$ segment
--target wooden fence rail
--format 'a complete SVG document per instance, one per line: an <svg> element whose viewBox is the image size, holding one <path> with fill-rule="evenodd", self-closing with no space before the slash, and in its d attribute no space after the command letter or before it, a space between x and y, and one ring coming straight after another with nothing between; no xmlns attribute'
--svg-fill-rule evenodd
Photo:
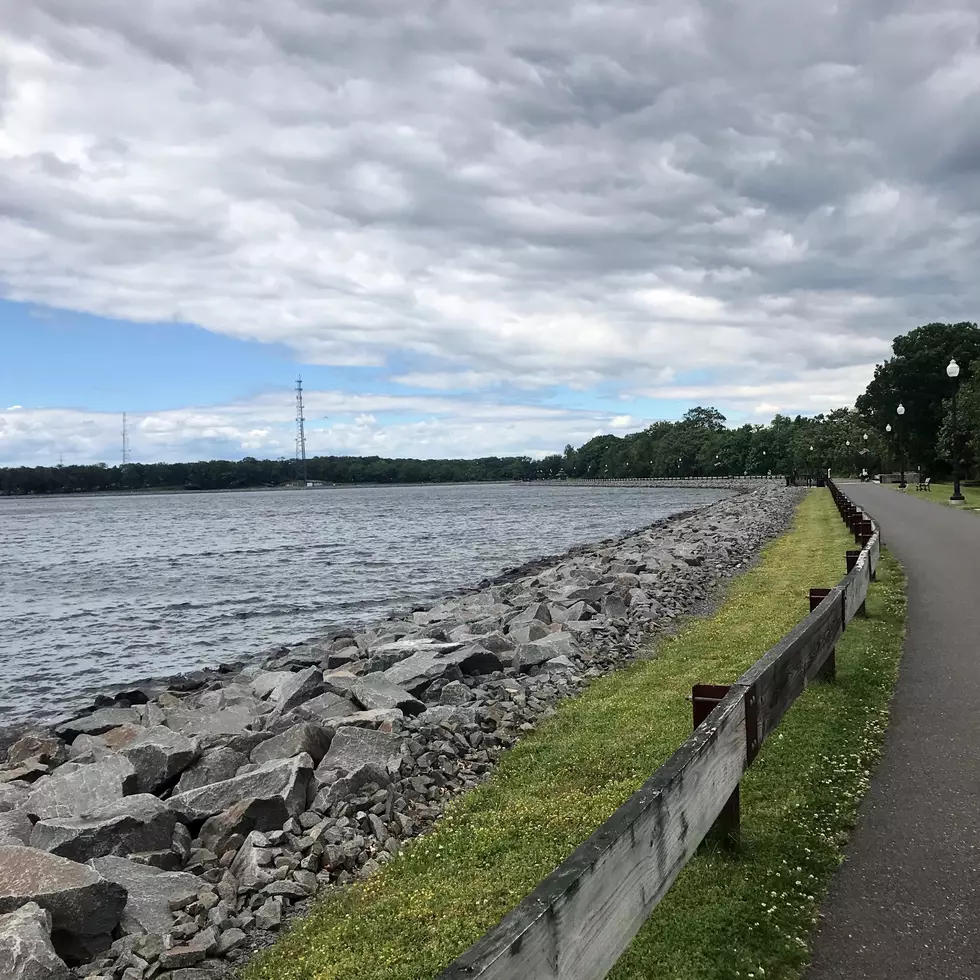
<svg viewBox="0 0 980 980"><path fill-rule="evenodd" d="M831 494L861 549L847 558L848 571L836 587L811 592L812 612L729 687L695 688L712 691L716 705L666 763L531 894L442 973L440 980L600 980L609 972L722 813L729 836L737 839L738 787L743 774L790 707L817 676L832 678L835 648L851 619L862 609L880 557L880 533L869 517L855 508L835 484L828 483Z"/></svg>

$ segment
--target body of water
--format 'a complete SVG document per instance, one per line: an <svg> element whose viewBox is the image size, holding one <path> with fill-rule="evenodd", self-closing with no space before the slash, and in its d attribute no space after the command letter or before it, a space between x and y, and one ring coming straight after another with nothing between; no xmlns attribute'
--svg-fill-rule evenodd
<svg viewBox="0 0 980 980"><path fill-rule="evenodd" d="M61 717L85 705L94 693L142 679L249 657L278 642L297 641L335 627L370 623L397 609L427 603L529 559L618 534L726 496L722 491L495 484L230 493L0 499L0 725Z"/></svg>

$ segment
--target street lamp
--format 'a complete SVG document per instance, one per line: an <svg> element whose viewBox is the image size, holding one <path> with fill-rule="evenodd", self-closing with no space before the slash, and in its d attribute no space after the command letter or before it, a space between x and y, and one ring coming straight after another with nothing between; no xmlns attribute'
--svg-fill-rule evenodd
<svg viewBox="0 0 980 980"><path fill-rule="evenodd" d="M904 447L900 433L898 438L900 459L900 481L899 488L904 490L907 486L905 478L905 466ZM899 403L896 410L897 414L900 418L904 416L906 410L903 404Z"/></svg>
<svg viewBox="0 0 980 980"><path fill-rule="evenodd" d="M951 359L946 369L947 376L954 382L952 401L953 429L953 443L954 489L949 501L959 503L965 499L961 492L960 481L960 467L959 434L957 412L957 405L958 377L960 373L960 368L955 359Z"/></svg>
<svg viewBox="0 0 980 980"><path fill-rule="evenodd" d="M808 486L812 486L812 465L811 460L814 449L814 445L809 445L807 460L807 480Z"/></svg>

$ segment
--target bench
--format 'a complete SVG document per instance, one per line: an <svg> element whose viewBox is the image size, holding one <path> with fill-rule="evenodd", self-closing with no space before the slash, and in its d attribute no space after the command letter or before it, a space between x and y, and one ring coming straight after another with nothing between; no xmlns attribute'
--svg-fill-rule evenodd
<svg viewBox="0 0 980 980"><path fill-rule="evenodd" d="M916 487L916 491L924 491L931 492L931 478L927 478L924 480L920 479Z"/></svg>

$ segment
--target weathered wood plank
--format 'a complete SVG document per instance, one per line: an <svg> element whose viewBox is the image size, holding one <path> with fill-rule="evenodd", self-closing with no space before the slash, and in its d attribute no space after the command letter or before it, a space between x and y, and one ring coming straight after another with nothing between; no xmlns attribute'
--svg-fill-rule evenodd
<svg viewBox="0 0 980 980"><path fill-rule="evenodd" d="M880 531L875 524L876 529L874 535L869 543L868 548L870 569L872 576L876 573L880 557Z"/></svg>
<svg viewBox="0 0 980 980"><path fill-rule="evenodd" d="M836 586L812 613L798 625L737 680L736 686L756 693L757 700L756 740L760 747L799 696L804 692L836 646L843 632L843 592Z"/></svg>
<svg viewBox="0 0 980 980"><path fill-rule="evenodd" d="M855 566L841 581L840 585L844 592L844 611L845 623L850 623L866 600L870 581L870 568L867 551L863 551Z"/></svg>
<svg viewBox="0 0 980 980"><path fill-rule="evenodd" d="M732 691L662 768L556 870L535 891L443 973L440 980L531 980L600 980L610 970L695 851L740 780L746 765L745 712L742 691Z"/></svg>

